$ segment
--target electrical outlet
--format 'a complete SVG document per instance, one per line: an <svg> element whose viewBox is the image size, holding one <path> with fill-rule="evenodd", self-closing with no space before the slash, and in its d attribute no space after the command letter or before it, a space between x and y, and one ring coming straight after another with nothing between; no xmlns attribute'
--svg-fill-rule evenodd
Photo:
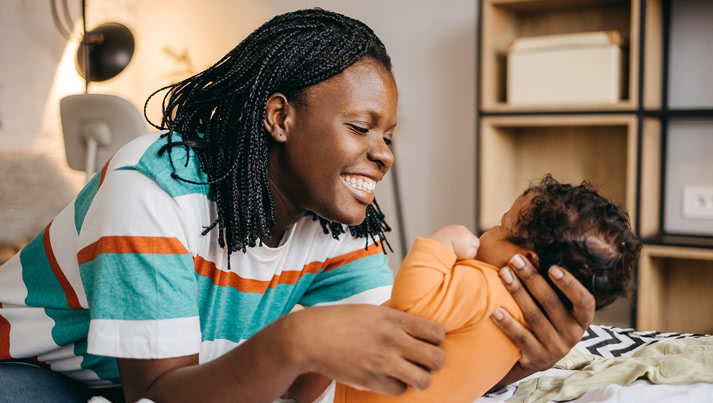
<svg viewBox="0 0 713 403"><path fill-rule="evenodd" d="M706 186L691 185L683 187L683 219L698 219L713 220L713 186Z"/></svg>

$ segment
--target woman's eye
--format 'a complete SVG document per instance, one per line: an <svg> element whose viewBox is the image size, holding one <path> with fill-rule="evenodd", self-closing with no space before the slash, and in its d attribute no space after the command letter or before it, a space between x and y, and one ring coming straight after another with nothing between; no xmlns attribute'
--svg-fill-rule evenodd
<svg viewBox="0 0 713 403"><path fill-rule="evenodd" d="M368 133L369 129L361 126L350 124L349 123L350 128L355 131L363 134Z"/></svg>
<svg viewBox="0 0 713 403"><path fill-rule="evenodd" d="M384 137L384 139L385 143L389 146L392 145L392 139L387 137Z"/></svg>

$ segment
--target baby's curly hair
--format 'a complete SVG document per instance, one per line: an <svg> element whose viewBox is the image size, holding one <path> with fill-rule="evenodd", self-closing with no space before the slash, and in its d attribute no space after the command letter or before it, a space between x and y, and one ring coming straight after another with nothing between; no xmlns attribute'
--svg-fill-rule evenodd
<svg viewBox="0 0 713 403"><path fill-rule="evenodd" d="M585 182L577 186L560 183L549 174L539 184L526 189L523 195L533 195L529 205L521 211L509 235L510 241L521 247L533 250L539 258L539 270L558 294L563 303L571 310L572 305L565 295L553 284L546 273L551 265L559 265L574 275L595 297L597 310L609 305L620 296L625 295L631 287L633 270L641 249L641 241L632 231L627 213L622 209L600 195L591 183Z"/></svg>

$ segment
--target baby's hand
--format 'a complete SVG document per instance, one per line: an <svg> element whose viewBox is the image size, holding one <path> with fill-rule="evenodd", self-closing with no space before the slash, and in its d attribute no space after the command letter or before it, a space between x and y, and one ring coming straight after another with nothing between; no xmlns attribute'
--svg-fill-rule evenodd
<svg viewBox="0 0 713 403"><path fill-rule="evenodd" d="M479 239L469 229L462 225L449 225L438 230L428 237L439 242L448 247L454 252L459 260L464 259L471 259L475 257L477 253L479 245Z"/></svg>

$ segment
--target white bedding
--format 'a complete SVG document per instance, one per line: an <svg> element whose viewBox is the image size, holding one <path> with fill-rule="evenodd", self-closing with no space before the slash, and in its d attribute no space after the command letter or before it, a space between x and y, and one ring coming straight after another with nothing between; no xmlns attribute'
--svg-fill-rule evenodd
<svg viewBox="0 0 713 403"><path fill-rule="evenodd" d="M611 385L590 391L578 399L569 401L569 403L708 403L713 402L713 384L702 383L684 386L676 385L655 385L643 380L639 380L626 387ZM480 398L474 403L503 403L514 395L516 388L514 384L497 392ZM522 381L542 376L565 376L575 371L553 369L530 376ZM315 403L332 403L334 390L333 383L323 397ZM433 403L448 403L445 401Z"/></svg>
<svg viewBox="0 0 713 403"><path fill-rule="evenodd" d="M569 401L569 403L637 403L641 402L652 403L706 403L713 402L713 384L701 383L690 385L656 385L644 380L639 380L628 386L610 385L587 392L578 399ZM516 386L511 385L495 393L479 398L475 403L504 403L515 394ZM566 376L574 371L551 369L524 379L530 379L542 376Z"/></svg>
<svg viewBox="0 0 713 403"><path fill-rule="evenodd" d="M653 384L645 380L639 380L628 386L610 385L589 391L579 398L568 402L573 403L685 403L713 403L713 384L705 383L699 383L691 385L661 385ZM684 334L653 332L638 332L631 329L623 329L606 326L591 325L580 343L575 347L585 352L602 356L606 358L622 356L629 356L644 346L654 343L667 340L702 336L688 333ZM564 377L576 371L551 369L533 375L494 393L489 394L478 399L475 403L503 403L513 396L517 388L517 384L526 380L544 376L557 376Z"/></svg>

